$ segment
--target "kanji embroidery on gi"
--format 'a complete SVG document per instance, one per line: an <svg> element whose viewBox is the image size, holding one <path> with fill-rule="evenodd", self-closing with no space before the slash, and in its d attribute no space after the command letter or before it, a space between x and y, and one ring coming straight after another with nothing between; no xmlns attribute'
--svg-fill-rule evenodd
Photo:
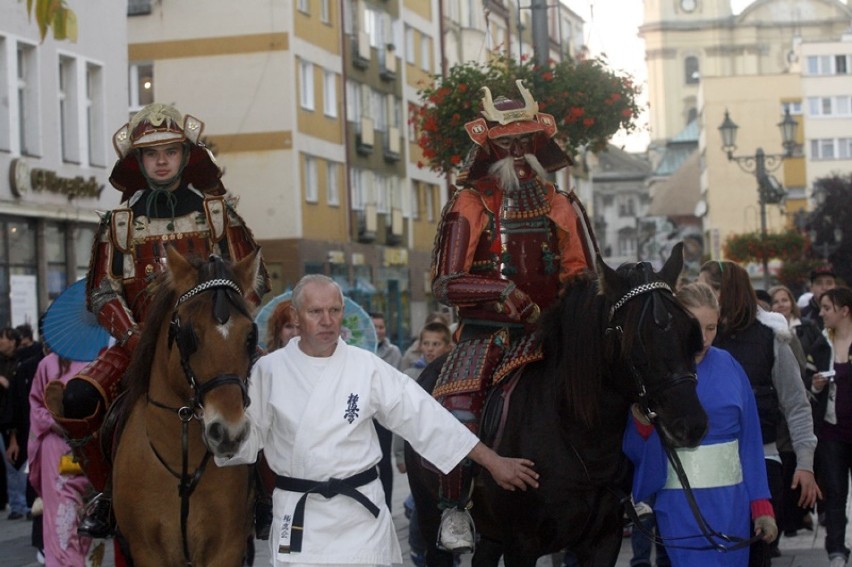
<svg viewBox="0 0 852 567"><path fill-rule="evenodd" d="M358 395L353 393L349 395L347 402L347 406L346 410L344 414L344 418L351 424L359 415L360 408L359 410L357 403L359 399Z"/></svg>

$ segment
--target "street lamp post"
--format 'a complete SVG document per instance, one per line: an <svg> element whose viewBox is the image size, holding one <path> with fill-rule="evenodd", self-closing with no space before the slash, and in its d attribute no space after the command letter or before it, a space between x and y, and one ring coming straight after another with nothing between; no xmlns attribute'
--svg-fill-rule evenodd
<svg viewBox="0 0 852 567"><path fill-rule="evenodd" d="M735 156L734 152L737 148L735 144L738 126L730 117L726 108L723 122L718 128L722 137L723 144L722 148L726 153L728 160L737 163L743 171L754 175L758 184L758 200L760 207L760 226L761 236L764 240L767 234L766 217L766 205L782 203L785 193L784 189L775 177L769 173L779 168L784 159L793 157L796 146L795 140L798 123L790 114L789 108L785 108L784 118L778 125L782 135L782 144L786 151L782 154L766 154L762 148L757 148L753 156ZM764 288L769 290L770 284L768 266L768 258L764 250L761 257L763 272Z"/></svg>

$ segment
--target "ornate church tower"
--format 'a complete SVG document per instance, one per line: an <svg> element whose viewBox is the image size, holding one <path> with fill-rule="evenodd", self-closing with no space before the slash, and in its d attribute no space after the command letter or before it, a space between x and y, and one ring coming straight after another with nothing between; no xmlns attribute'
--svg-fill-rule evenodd
<svg viewBox="0 0 852 567"><path fill-rule="evenodd" d="M644 38L648 73L648 92L650 104L650 126L652 143L665 141L675 136L697 115L697 99L702 73L709 69L717 70L718 64L715 60L721 55L733 23L733 17L729 0L644 0L644 21L640 29L640 37Z"/></svg>

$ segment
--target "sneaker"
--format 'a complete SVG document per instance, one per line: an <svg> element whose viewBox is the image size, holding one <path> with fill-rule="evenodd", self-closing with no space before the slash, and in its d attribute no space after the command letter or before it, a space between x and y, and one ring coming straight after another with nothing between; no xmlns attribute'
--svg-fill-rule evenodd
<svg viewBox="0 0 852 567"><path fill-rule="evenodd" d="M21 513L16 511L12 511L7 517L8 520L16 520L20 519L24 517L24 514Z"/></svg>
<svg viewBox="0 0 852 567"><path fill-rule="evenodd" d="M39 549L38 551L37 549L36 560L38 564L43 565L45 564L45 557L43 551Z"/></svg>
<svg viewBox="0 0 852 567"><path fill-rule="evenodd" d="M829 567L844 567L847 561L846 557L840 555L836 555L830 558Z"/></svg>
<svg viewBox="0 0 852 567"><path fill-rule="evenodd" d="M653 509L646 503L641 501L634 504L634 509L637 517L641 520L653 514Z"/></svg>
<svg viewBox="0 0 852 567"><path fill-rule="evenodd" d="M469 513L465 510L455 508L445 509L442 515L439 531L439 537L438 546L440 549L454 553L468 553L473 551L474 547L473 521Z"/></svg>

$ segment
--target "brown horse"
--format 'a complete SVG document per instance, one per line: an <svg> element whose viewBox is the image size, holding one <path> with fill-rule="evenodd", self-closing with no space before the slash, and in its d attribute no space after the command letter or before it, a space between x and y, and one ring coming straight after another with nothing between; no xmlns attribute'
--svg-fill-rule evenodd
<svg viewBox="0 0 852 567"><path fill-rule="evenodd" d="M642 405L676 446L696 447L707 429L707 417L697 397L694 355L701 345L701 333L693 318L674 299L672 293L682 268L682 244L678 244L661 272L654 272L649 264L627 264L613 271L598 258L599 279L586 274L569 281L561 299L543 315L540 329L545 359L524 367L508 402L494 403L509 396L504 390L493 391L485 417L506 413L505 425L496 442L485 426L481 433L500 455L532 459L540 476L538 489L510 492L502 489L485 473L478 475L472 512L481 537L473 561L474 567L497 565L502 554L506 567L533 567L539 557L569 548L583 567L613 567L622 542L622 508L630 481L621 446L631 403ZM453 556L435 549L440 515L437 504L437 475L422 465L420 458L406 445L408 476L426 546L426 564L452 566ZM440 368L438 360L421 374L420 381L424 386Z"/></svg>
<svg viewBox="0 0 852 567"><path fill-rule="evenodd" d="M251 528L252 491L249 466L217 467L210 456L231 456L248 434L246 378L256 355L257 332L242 291L253 289L259 262L256 252L233 266L214 256L208 262L187 260L172 248L168 250L168 268L155 293L141 340L127 374L127 391L124 403L125 420L114 458L113 483L114 510L119 532L126 542L134 566L182 565L235 567L242 565Z"/></svg>

